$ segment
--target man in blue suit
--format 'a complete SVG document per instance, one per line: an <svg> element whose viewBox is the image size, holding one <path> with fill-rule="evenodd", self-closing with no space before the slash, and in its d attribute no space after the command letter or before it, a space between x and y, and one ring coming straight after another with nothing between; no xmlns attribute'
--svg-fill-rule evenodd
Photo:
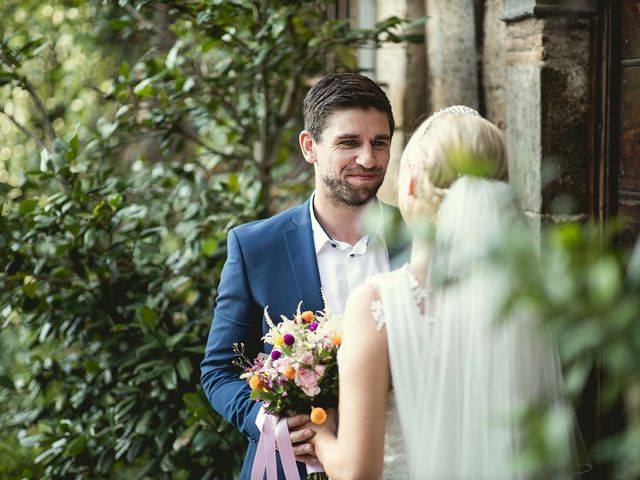
<svg viewBox="0 0 640 480"><path fill-rule="evenodd" d="M324 76L308 91L303 107L305 130L300 133L299 140L304 159L315 169L315 192L307 202L267 219L239 226L229 231L227 260L222 272L210 334L201 366L201 384L213 408L249 438L249 446L241 474L241 479L249 479L260 431L255 423L261 404L250 399L250 387L239 376L239 370L232 363L235 357L232 344L244 344L247 357L252 358L260 351L267 352L271 349L260 340L269 328L263 318L263 310L267 305L272 318L277 319L282 314L290 317L299 302L303 300L303 310L322 310L321 285L332 313L342 313L349 292L369 276L389 269L388 255L382 236L376 233L363 234L359 221L366 207L371 204L383 180L389 159L394 122L389 99L376 83L363 75L343 73ZM314 454L308 441L313 432L307 427L308 415L294 415L287 420L301 478L307 478L303 461ZM284 477L278 458L279 479Z"/></svg>

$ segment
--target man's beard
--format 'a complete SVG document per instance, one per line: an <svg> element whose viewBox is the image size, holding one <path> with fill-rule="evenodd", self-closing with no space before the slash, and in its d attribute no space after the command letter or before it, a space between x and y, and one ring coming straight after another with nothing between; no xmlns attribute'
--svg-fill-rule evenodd
<svg viewBox="0 0 640 480"><path fill-rule="evenodd" d="M361 171L345 172L345 177L330 177L323 175L321 177L322 181L327 187L331 198L336 204L356 207L364 205L370 201L375 196L383 181L383 176L380 170L368 173L377 173L379 180L373 184L356 186L347 181L346 176L359 173Z"/></svg>

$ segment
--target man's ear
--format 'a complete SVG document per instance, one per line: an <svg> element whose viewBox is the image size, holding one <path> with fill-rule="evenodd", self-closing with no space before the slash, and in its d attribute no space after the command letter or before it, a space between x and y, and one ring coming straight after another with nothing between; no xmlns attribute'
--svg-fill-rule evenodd
<svg viewBox="0 0 640 480"><path fill-rule="evenodd" d="M299 142L302 153L305 159L308 163L313 164L317 162L314 146L315 146L315 142L311 134L307 130L303 130L299 135Z"/></svg>

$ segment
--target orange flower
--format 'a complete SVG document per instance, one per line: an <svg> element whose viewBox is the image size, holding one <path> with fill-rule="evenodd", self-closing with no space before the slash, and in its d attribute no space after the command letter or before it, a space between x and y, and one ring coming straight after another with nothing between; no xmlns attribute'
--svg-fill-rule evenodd
<svg viewBox="0 0 640 480"><path fill-rule="evenodd" d="M337 334L335 336L334 334L331 338L332 343L337 346L340 346L342 341L341 335Z"/></svg>
<svg viewBox="0 0 640 480"><path fill-rule="evenodd" d="M252 390L256 390L261 389L265 386L258 375L254 374L249 380L249 384Z"/></svg>
<svg viewBox="0 0 640 480"><path fill-rule="evenodd" d="M319 407L312 407L310 418L311 422L317 425L323 424L326 420L327 418L327 414L325 410L323 408Z"/></svg>
<svg viewBox="0 0 640 480"><path fill-rule="evenodd" d="M284 374L285 378L290 379L290 380L295 378L296 371L294 367L290 366L285 369Z"/></svg>
<svg viewBox="0 0 640 480"><path fill-rule="evenodd" d="M301 316L300 316L303 322L306 323L310 323L313 321L314 317L314 315L312 311L307 310L307 311L302 312Z"/></svg>

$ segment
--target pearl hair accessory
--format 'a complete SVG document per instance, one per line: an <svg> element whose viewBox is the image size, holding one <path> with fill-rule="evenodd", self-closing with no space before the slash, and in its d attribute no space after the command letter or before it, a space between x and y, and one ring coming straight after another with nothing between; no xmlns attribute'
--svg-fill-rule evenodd
<svg viewBox="0 0 640 480"><path fill-rule="evenodd" d="M435 112L425 120L424 129L421 136L423 137L436 119L445 114L460 114L481 117L478 111L470 107L463 105L454 105L442 109ZM405 210L409 207L409 197L415 196L415 180L411 178L409 186L408 196L405 199L404 206Z"/></svg>
<svg viewBox="0 0 640 480"><path fill-rule="evenodd" d="M481 115L474 109L467 106L461 105L454 105L442 109L435 112L425 121L425 128L424 126L423 136L432 125L435 120L440 116L444 114L463 114L481 117Z"/></svg>

